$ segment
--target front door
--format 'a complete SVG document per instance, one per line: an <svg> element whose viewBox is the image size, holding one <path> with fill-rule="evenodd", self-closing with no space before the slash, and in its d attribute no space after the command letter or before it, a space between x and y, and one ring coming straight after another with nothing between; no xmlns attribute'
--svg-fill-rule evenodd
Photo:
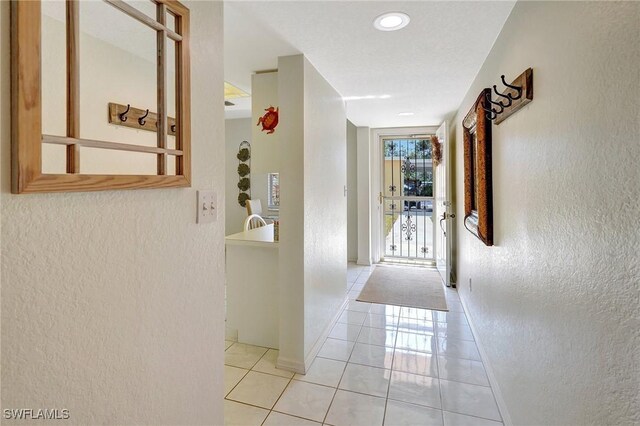
<svg viewBox="0 0 640 426"><path fill-rule="evenodd" d="M456 216L453 212L451 200L450 179L449 144L446 123L443 123L436 132L440 144L441 160L435 168L436 182L435 196L434 215L437 221L435 232L436 237L435 252L436 267L440 273L443 280L447 286L451 286L451 247L453 227L449 221Z"/></svg>
<svg viewBox="0 0 640 426"><path fill-rule="evenodd" d="M383 259L394 258L434 261L434 221L433 217L434 189L434 181L431 144L428 136L417 138L383 138L383 187L380 195L383 206L383 239Z"/></svg>

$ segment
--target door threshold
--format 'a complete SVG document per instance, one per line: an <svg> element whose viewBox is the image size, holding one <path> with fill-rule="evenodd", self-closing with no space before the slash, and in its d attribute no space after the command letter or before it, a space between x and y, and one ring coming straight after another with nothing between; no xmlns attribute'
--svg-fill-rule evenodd
<svg viewBox="0 0 640 426"><path fill-rule="evenodd" d="M436 265L434 260L411 259L395 258L386 258L383 260L381 260L380 264L403 265L409 265L425 267L430 267L435 268Z"/></svg>

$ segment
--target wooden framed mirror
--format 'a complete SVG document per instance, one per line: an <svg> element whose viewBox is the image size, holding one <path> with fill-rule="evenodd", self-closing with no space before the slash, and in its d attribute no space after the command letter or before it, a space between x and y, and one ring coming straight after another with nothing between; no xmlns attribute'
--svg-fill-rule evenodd
<svg viewBox="0 0 640 426"><path fill-rule="evenodd" d="M12 193L85 191L152 188L189 187L191 181L189 10L176 0L122 0L80 1L76 0L28 1L13 0L11 5L12 127ZM124 115L118 110L114 121L114 104L131 105L131 113Z"/></svg>
<svg viewBox="0 0 640 426"><path fill-rule="evenodd" d="M465 213L464 226L487 246L493 246L493 221L491 143L491 121L482 107L486 95L492 90L486 87L480 94L471 109L465 117L463 121L464 185L464 201Z"/></svg>

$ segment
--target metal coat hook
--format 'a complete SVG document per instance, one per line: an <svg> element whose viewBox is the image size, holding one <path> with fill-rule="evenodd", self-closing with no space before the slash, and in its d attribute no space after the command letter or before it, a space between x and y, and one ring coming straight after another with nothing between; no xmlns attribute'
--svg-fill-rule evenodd
<svg viewBox="0 0 640 426"><path fill-rule="evenodd" d="M494 120L497 118L498 114L498 113L495 109L491 108L492 109L487 109L484 102L481 102L480 104L481 108L488 114L485 114L486 118L490 120Z"/></svg>
<svg viewBox="0 0 640 426"><path fill-rule="evenodd" d="M505 107L502 103L498 102L493 102L491 99L491 93L492 92L488 91L485 96L486 101L487 101L491 104L496 105L501 109L497 110L491 109L494 111L498 114L500 114L503 112Z"/></svg>
<svg viewBox="0 0 640 426"><path fill-rule="evenodd" d="M145 118L147 117L149 113L149 109L146 109L146 113L138 119L138 123L142 126L144 126L146 122Z"/></svg>
<svg viewBox="0 0 640 426"><path fill-rule="evenodd" d="M506 105L502 103L502 101L497 102L504 108L507 108L511 106L512 105L513 99L509 96L501 94L497 89L496 85L493 85L493 89L496 95L503 98L507 99L508 103Z"/></svg>
<svg viewBox="0 0 640 426"><path fill-rule="evenodd" d="M518 95L515 97L510 94L512 93L508 93L507 95L510 99L514 100L519 99L522 95L522 87L515 86L508 84L505 80L505 76L501 74L501 79L503 84L507 87L517 91Z"/></svg>
<svg viewBox="0 0 640 426"><path fill-rule="evenodd" d="M126 122L127 120L127 113L129 112L130 108L130 104L127 104L127 108L126 109L123 113L119 114L120 121L122 122Z"/></svg>

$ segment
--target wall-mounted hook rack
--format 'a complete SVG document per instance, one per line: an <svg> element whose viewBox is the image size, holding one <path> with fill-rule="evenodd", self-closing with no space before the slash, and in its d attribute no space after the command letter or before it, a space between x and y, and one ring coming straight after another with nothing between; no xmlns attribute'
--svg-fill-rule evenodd
<svg viewBox="0 0 640 426"><path fill-rule="evenodd" d="M500 102L495 102L491 100L491 91L487 91L486 93L485 100L485 105L487 105L487 101L489 106L492 105L496 105L499 109L500 110L496 109L492 108L492 109L496 114L500 114L504 112L505 106Z"/></svg>
<svg viewBox="0 0 640 426"><path fill-rule="evenodd" d="M508 84L505 80L505 76L501 74L501 79L504 86L508 88L512 89L516 91L517 95L514 96L512 93L507 93L507 95L510 99L515 100L520 99L522 95L523 87L524 86L517 86L512 84Z"/></svg>
<svg viewBox="0 0 640 426"><path fill-rule="evenodd" d="M141 125L139 126L144 126L146 122L145 119L149 114L149 109L146 109L146 111L144 115L138 118L138 123Z"/></svg>
<svg viewBox="0 0 640 426"><path fill-rule="evenodd" d="M130 109L130 105L128 103L126 109L126 110L118 115L120 119L121 122L126 122L128 118L127 115Z"/></svg>
<svg viewBox="0 0 640 426"><path fill-rule="evenodd" d="M533 100L533 68L529 68L510 83L507 83L503 74L501 77L502 82L506 88L502 93L498 91L495 85L493 87L495 94L500 98L506 98L505 105L501 99L497 103L501 105L503 109L493 121L498 125ZM491 104L497 104L495 102L491 101Z"/></svg>
<svg viewBox="0 0 640 426"><path fill-rule="evenodd" d="M485 97L480 103L481 108L485 111L485 115L488 120L494 120L497 118L499 113L495 109L491 108L487 108L487 103L490 102L490 92L485 92L487 93ZM488 106L490 107L490 103Z"/></svg>
<svg viewBox="0 0 640 426"><path fill-rule="evenodd" d="M146 109L142 109L133 107L129 104L125 105L114 103L109 103L109 116L108 120L110 124L118 125L141 130L157 132L157 114ZM177 131L177 124L175 118L171 117L167 117L167 135L175 136Z"/></svg>
<svg viewBox="0 0 640 426"><path fill-rule="evenodd" d="M496 85L493 85L493 90L496 95L500 98L504 98L505 100L509 102L507 104L503 104L501 99L497 102L504 108L506 108L512 105L513 101L511 97L504 95L498 91Z"/></svg>

